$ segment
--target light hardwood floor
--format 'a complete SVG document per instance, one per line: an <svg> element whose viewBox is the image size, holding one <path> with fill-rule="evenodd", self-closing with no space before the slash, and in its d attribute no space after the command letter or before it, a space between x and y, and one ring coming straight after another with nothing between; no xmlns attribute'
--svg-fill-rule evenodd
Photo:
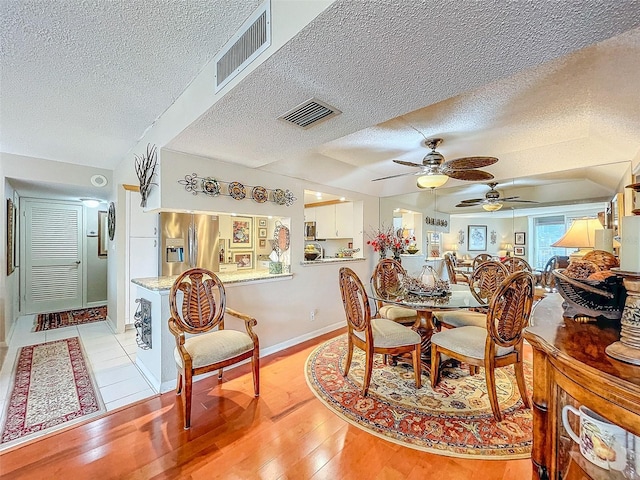
<svg viewBox="0 0 640 480"><path fill-rule="evenodd" d="M460 459L430 454L403 447L378 438L345 422L320 403L307 387L303 371L306 358L318 343L336 335L340 330L262 359L261 368L261 397L255 400L249 364L227 371L221 384L215 376L195 383L191 431L182 430L181 405L173 392L152 398L114 412L102 418L42 439L0 455L0 476L13 479L141 479L164 478L215 479L411 479L436 478L440 480L467 479L531 479L530 459L509 461Z"/></svg>

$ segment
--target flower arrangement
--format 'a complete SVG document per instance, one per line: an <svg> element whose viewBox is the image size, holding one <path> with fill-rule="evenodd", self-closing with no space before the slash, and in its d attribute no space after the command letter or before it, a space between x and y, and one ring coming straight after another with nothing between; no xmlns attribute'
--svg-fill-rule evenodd
<svg viewBox="0 0 640 480"><path fill-rule="evenodd" d="M394 256L398 257L415 239L413 236L405 238L399 235L390 228L385 228L384 225L378 230L374 231L374 233L367 242L367 244L372 246L375 252L379 252L382 258L386 257L386 253L389 249L393 251Z"/></svg>

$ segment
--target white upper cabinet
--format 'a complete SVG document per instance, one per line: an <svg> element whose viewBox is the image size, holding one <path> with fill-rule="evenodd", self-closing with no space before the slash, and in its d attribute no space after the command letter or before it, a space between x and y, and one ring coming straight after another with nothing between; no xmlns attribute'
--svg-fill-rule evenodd
<svg viewBox="0 0 640 480"><path fill-rule="evenodd" d="M304 211L304 216L305 222L316 222L316 212L317 208L305 208Z"/></svg>
<svg viewBox="0 0 640 480"><path fill-rule="evenodd" d="M316 237L320 239L352 238L354 229L353 226L353 204L350 202L339 203L339 204L316 207L308 210L315 210L316 232Z"/></svg>

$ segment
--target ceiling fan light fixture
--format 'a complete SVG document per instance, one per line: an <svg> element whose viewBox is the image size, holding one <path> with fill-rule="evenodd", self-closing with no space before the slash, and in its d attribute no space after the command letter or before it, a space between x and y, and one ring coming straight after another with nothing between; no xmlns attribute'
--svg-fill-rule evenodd
<svg viewBox="0 0 640 480"><path fill-rule="evenodd" d="M417 187L424 189L431 188L435 188L439 187L443 185L447 182L449 178L447 175L433 174L426 174L418 177L417 182Z"/></svg>
<svg viewBox="0 0 640 480"><path fill-rule="evenodd" d="M501 209L503 205L502 203L497 202L495 203L486 203L482 205L482 208L486 211L492 212L497 211Z"/></svg>

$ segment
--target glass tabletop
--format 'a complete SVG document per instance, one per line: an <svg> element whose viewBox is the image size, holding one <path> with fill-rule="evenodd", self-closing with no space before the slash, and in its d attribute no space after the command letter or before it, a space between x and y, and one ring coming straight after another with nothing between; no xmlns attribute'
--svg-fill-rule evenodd
<svg viewBox="0 0 640 480"><path fill-rule="evenodd" d="M370 294L371 298L390 304L407 307L417 310L440 310L481 307L485 307L488 305L478 302L471 292L467 285L450 285L450 292L445 295L437 296L430 296L411 293L403 289L385 294L377 294L370 287Z"/></svg>

